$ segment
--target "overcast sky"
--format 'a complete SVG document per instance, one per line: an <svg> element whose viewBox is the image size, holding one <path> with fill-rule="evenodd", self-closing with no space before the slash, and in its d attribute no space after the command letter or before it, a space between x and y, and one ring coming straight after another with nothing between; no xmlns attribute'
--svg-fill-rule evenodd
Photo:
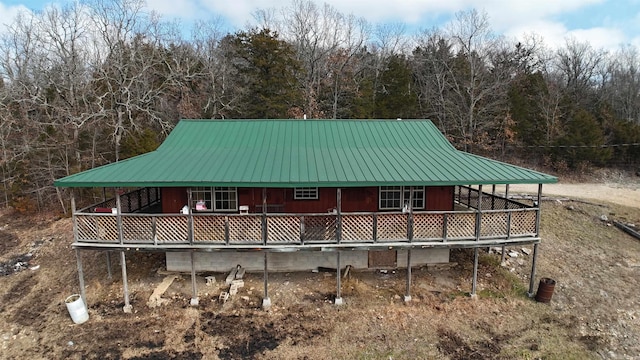
<svg viewBox="0 0 640 360"><path fill-rule="evenodd" d="M535 33L543 37L546 44L553 47L562 44L567 36L573 37L580 41L589 41L594 48L616 49L623 44L632 44L640 48L640 0L395 0L329 0L315 2L319 4L328 3L342 13L363 17L373 24L380 24L390 22L406 24L409 32L443 26L457 11L473 9L487 12L494 32L521 39L522 34ZM227 25L230 32L242 28L252 20L252 13L257 9L280 8L291 3L286 0L147 0L149 9L154 10L167 19L177 18L187 26L194 20L221 17ZM38 0L0 0L0 24L10 23L13 17L20 11L40 10L51 3L67 3L67 0L58 1Z"/></svg>

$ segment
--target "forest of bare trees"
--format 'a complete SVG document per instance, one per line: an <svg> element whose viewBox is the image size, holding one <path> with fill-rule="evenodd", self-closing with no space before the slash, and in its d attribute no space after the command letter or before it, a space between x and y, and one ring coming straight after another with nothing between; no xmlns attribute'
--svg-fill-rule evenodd
<svg viewBox="0 0 640 360"><path fill-rule="evenodd" d="M604 165L635 167L640 161L640 52L631 45L612 52L594 48L590 44L568 39L562 47L550 49L534 34L522 39L510 39L492 32L486 13L474 10L462 12L447 26L408 33L402 24L376 25L317 1L295 0L279 9L255 9L254 24L231 33L223 30L219 21L203 21L193 24L172 23L146 11L142 0L92 0L23 14L4 30L0 42L0 121L1 170L0 205L28 211L56 206L64 208L66 196L52 185L54 179L155 149L181 118L350 118L365 119L430 118L458 149L495 157L520 156L557 170Z"/></svg>

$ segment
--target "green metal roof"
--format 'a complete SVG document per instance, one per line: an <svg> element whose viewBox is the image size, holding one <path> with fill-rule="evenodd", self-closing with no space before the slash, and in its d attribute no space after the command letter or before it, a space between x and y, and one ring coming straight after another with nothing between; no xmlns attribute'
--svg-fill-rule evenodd
<svg viewBox="0 0 640 360"><path fill-rule="evenodd" d="M181 120L161 146L153 152L72 175L55 181L55 186L68 187L228 186L237 187L340 187L414 185L468 185L483 184L552 183L557 181L556 177L456 150L429 120Z"/></svg>

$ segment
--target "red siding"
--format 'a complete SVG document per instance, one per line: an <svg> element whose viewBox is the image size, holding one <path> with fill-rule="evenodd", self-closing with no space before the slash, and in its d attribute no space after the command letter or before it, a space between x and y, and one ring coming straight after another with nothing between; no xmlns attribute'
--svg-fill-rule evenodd
<svg viewBox="0 0 640 360"><path fill-rule="evenodd" d="M336 188L320 188L318 200L294 200L294 188L267 188L267 198L268 212L301 213L326 213L337 207ZM374 212L378 210L379 187L360 187L358 188L342 188L342 212ZM454 187L446 186L426 187L426 210L448 211L453 209ZM162 188L162 207L163 213L178 213L188 201L187 188ZM263 188L238 188L238 206L248 205L250 213L257 213L261 212Z"/></svg>
<svg viewBox="0 0 640 360"><path fill-rule="evenodd" d="M368 187L364 188L342 188L342 212L373 212L378 211L378 194L379 192L377 187Z"/></svg>
<svg viewBox="0 0 640 360"><path fill-rule="evenodd" d="M454 206L454 187L450 186L436 186L434 187L426 187L426 210L439 211L449 211L453 210Z"/></svg>

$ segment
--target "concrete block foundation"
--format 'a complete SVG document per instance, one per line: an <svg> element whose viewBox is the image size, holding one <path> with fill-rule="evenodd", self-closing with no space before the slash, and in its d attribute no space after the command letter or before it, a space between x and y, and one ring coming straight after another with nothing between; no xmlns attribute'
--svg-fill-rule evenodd
<svg viewBox="0 0 640 360"><path fill-rule="evenodd" d="M263 271L263 252L196 252L194 254L195 268L196 272L208 271L217 272L225 272L239 265L249 271ZM275 252L269 253L268 267L269 271L308 271L321 267L336 268L336 252L332 251L299 251L297 252ZM411 267L422 266L428 264L449 262L449 249L413 249L411 255ZM166 259L167 271L191 272L191 256L189 252L166 252ZM368 251L364 250L341 251L341 264L343 268L350 264L353 269L365 269L370 268L368 262ZM397 250L397 267L402 268L406 267L407 250Z"/></svg>

